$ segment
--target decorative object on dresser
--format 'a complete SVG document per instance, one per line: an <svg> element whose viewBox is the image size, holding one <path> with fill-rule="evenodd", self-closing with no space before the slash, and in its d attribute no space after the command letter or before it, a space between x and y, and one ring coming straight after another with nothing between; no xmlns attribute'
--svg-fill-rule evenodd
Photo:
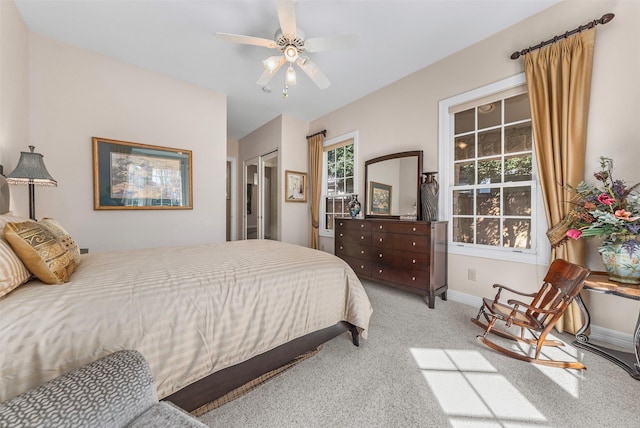
<svg viewBox="0 0 640 428"><path fill-rule="evenodd" d="M29 184L29 207L30 219L35 220L35 185L57 187L57 182L48 172L44 163L42 154L34 152L35 146L29 145L30 152L22 152L17 166L7 177L7 183L12 184Z"/></svg>
<svg viewBox="0 0 640 428"><path fill-rule="evenodd" d="M438 207L439 185L435 177L438 172L425 172L421 174L424 176L424 181L421 186L422 219L425 221L438 221Z"/></svg>
<svg viewBox="0 0 640 428"><path fill-rule="evenodd" d="M368 218L366 219L335 219L335 254L347 262L359 277L369 279L421 295L425 297L430 308L435 308L435 296L439 294L444 301L448 287L447 280L447 222L426 222Z"/></svg>
<svg viewBox="0 0 640 428"><path fill-rule="evenodd" d="M349 204L349 212L352 219L356 218L360 213L361 211L361 204L358 200L358 196L357 194L353 194L351 200Z"/></svg>

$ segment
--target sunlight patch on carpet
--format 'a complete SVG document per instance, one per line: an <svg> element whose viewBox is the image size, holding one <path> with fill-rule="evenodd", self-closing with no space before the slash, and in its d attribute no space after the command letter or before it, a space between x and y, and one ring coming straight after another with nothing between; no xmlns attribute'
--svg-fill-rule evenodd
<svg viewBox="0 0 640 428"><path fill-rule="evenodd" d="M477 351L467 350L455 350L424 348L409 348L412 356L443 411L449 415L452 426L457 428L470 426L481 427L531 426L542 427L546 426L547 419L526 397L503 376L499 374L497 369Z"/></svg>

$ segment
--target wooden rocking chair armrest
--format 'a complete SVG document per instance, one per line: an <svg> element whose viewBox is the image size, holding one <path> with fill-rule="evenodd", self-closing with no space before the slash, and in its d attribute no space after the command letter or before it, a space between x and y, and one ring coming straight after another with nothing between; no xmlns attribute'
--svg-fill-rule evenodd
<svg viewBox="0 0 640 428"><path fill-rule="evenodd" d="M511 292L520 295L530 297L535 297L537 293L524 293L520 291L515 290L509 287L499 284L495 284L494 283L493 288L498 288L510 291Z"/></svg>
<svg viewBox="0 0 640 428"><path fill-rule="evenodd" d="M538 307L533 306L529 304L513 299L510 299L507 303L511 305L516 305L536 312L537 313L553 314L557 313L559 309L558 308L550 309L546 309Z"/></svg>

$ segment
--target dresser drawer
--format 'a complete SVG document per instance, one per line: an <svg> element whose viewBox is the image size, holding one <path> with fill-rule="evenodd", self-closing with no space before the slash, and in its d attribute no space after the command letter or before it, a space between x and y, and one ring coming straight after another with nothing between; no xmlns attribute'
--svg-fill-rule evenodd
<svg viewBox="0 0 640 428"><path fill-rule="evenodd" d="M371 223L366 221L354 219L346 219L338 218L334 221L336 231L343 229L351 233L358 230L363 231L371 231Z"/></svg>
<svg viewBox="0 0 640 428"><path fill-rule="evenodd" d="M341 256L340 258L347 262L351 267L357 275L361 275L367 277L371 277L371 267L372 265L370 261L346 256Z"/></svg>
<svg viewBox="0 0 640 428"><path fill-rule="evenodd" d="M428 272L419 270L413 270L377 264L373 264L371 267L371 278L380 280L392 282L419 289L427 289L428 281Z"/></svg>
<svg viewBox="0 0 640 428"><path fill-rule="evenodd" d="M336 244L341 243L345 244L366 245L371 245L371 231L353 231L339 230L339 229L335 231L335 237L334 237Z"/></svg>
<svg viewBox="0 0 640 428"><path fill-rule="evenodd" d="M426 253L428 249L428 240L423 236L414 236L402 234L385 233L376 231L373 231L371 237L371 245L374 247L421 253Z"/></svg>
<svg viewBox="0 0 640 428"><path fill-rule="evenodd" d="M429 270L430 256L425 253L415 253L398 250L393 250L385 248L372 248L371 253L371 261L376 264L388 265L394 267L399 267L412 270Z"/></svg>
<svg viewBox="0 0 640 428"><path fill-rule="evenodd" d="M380 221L372 223L372 231L388 233L394 233L424 236L430 232L431 227L430 223L422 222L399 222Z"/></svg>
<svg viewBox="0 0 640 428"><path fill-rule="evenodd" d="M342 258L342 256L352 257L361 259L370 260L371 254L371 245L360 245L347 241L343 238L344 239L336 239L335 250L335 255L336 255Z"/></svg>

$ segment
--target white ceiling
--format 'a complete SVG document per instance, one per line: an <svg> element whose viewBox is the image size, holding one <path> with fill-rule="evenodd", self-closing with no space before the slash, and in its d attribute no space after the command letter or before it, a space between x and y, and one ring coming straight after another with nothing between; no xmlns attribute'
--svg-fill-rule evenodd
<svg viewBox="0 0 640 428"><path fill-rule="evenodd" d="M559 2L554 0L300 0L297 4L297 26L310 38L359 32L363 39L362 47L356 50L323 52L309 54L333 84L328 89L319 90L303 72L298 72L298 84L290 89L288 98L282 99L285 66L270 83L272 93L266 93L255 83L263 70L261 60L275 54L274 50L253 46L231 44L212 38L215 31L272 39L279 24L274 0L177 0L169 1L147 0L14 0L30 31L205 87L226 95L228 103L228 137L239 139L282 113L311 121L433 63Z"/></svg>

